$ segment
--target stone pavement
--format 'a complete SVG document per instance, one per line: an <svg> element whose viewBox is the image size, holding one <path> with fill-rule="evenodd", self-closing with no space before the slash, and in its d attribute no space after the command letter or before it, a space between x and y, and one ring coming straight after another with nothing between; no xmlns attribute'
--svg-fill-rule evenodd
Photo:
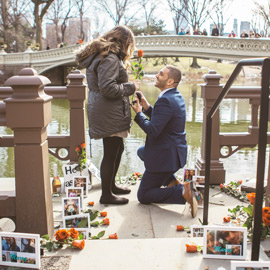
<svg viewBox="0 0 270 270"><path fill-rule="evenodd" d="M100 190L100 182L94 177L92 188L89 192L88 198L84 198L83 209L89 209L87 205L88 201L94 201L95 205L91 209L102 211L107 211L110 222L110 226L103 226L96 228L91 228L91 234L95 235L102 230L105 230L105 236L100 240L87 240L84 250L61 249L55 252L45 252L45 256L71 256L70 270L111 269L119 270L123 269L128 270L139 269L156 270L173 270L177 269L194 270L203 270L208 268L210 270L216 270L219 266L223 266L226 270L230 270L230 260L210 259L204 259L202 253L197 252L196 254L186 253L185 248L185 243L191 243L202 244L202 238L190 238L187 232L176 232L176 225L182 225L189 228L192 224L200 225L199 218L203 220L203 209L199 209L197 217L193 219L189 212L189 207L184 205L155 204L149 205L143 205L138 202L136 195L139 184L129 186L132 190L131 194L125 196L130 200L129 204L119 206L99 204ZM233 208L237 205L242 205L240 201L223 193L218 194L218 189L210 189L209 223L218 224L222 223L223 217L228 214L228 208ZM53 201L55 225L62 227L62 197L53 197ZM269 258L264 254L264 249L270 250L270 240L261 241L260 260L269 261ZM119 240L108 240L108 234L117 233ZM248 243L247 261L251 259L250 251L252 243ZM59 266L51 269L62 270L67 270ZM8 187L4 187L9 191L13 189Z"/></svg>
<svg viewBox="0 0 270 270"><path fill-rule="evenodd" d="M184 205L155 204L149 205L143 205L138 202L136 195L139 184L129 186L132 190L131 194L124 196L130 199L129 204L119 206L99 204L100 190L100 182L94 178L92 188L89 192L88 198L84 200L83 208L88 209L87 203L94 200L95 204L91 209L102 211L107 211L110 222L110 226L103 226L96 228L91 228L91 234L95 235L102 230L106 231L105 236L100 240L88 240L83 251L66 249L51 253L46 252L46 255L72 255L70 270L85 269L105 269L103 268L132 270L139 269L160 269L164 270L177 269L200 269L204 270L207 265L212 270L222 266L229 270L230 268L230 260L207 259L203 259L202 253L191 254L185 252L185 244L194 242L202 245L202 238L190 238L187 232L176 232L176 225L182 225L189 228L192 224L200 225L199 218L203 220L203 209L199 209L197 217L193 219L189 212L189 207ZM215 190L211 189L210 194L209 217L209 223L218 224L222 223L223 219L228 213L228 208L233 208L237 205L242 205L240 201L223 193L218 194L218 189ZM61 213L62 207L59 198L53 198L55 223L58 226L61 219ZM264 248L270 249L270 240L262 241L260 260L270 260L264 253ZM107 240L109 234L117 233L119 240ZM247 261L251 256L250 251L252 243L248 243L248 250Z"/></svg>

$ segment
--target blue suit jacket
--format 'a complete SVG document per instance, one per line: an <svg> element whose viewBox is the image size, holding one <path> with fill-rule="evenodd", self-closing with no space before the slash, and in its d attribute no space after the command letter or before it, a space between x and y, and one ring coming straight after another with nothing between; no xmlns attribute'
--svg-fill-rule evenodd
<svg viewBox="0 0 270 270"><path fill-rule="evenodd" d="M147 111L137 113L134 120L144 131L147 135L145 144L144 157L145 168L150 172L163 172L176 171L181 168L186 164L187 152L187 148L185 127L186 115L185 102L181 94L177 91L176 87L165 92L155 103L154 107L150 106ZM145 116L149 116L149 119Z"/></svg>

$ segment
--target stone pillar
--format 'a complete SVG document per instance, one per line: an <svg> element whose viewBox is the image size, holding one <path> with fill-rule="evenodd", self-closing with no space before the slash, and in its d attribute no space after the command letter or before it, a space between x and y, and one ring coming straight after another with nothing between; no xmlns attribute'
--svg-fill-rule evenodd
<svg viewBox="0 0 270 270"><path fill-rule="evenodd" d="M222 76L214 71L210 71L209 74L204 74L203 78L206 83L201 85L201 96L204 100L203 111L203 121L202 134L201 157L197 161L195 166L197 170L199 175L205 175L205 152L206 130L206 121L207 115L224 87L219 82ZM211 153L211 173L210 184L217 184L225 182L225 172L224 168L223 163L219 161L220 153L219 130L219 111L218 109L212 120L212 130Z"/></svg>
<svg viewBox="0 0 270 270"><path fill-rule="evenodd" d="M77 69L66 77L71 81L67 86L67 97L70 102L70 143L69 156L71 162L77 162L78 158L77 159L77 154L74 149L82 143L86 142L86 138L85 133L86 135L85 116L85 108L86 90L86 86L83 82L85 75L78 70Z"/></svg>
<svg viewBox="0 0 270 270"><path fill-rule="evenodd" d="M14 76L8 79L5 84L13 88L13 95L9 98L5 99L6 107L6 114L7 126L11 128L14 132L15 180L16 178L16 232L37 233L41 235L48 234L52 237L54 232L53 219L53 215L49 169L48 147L47 134L47 126L51 120L51 103L52 97L45 94L43 86L51 82L46 77L38 75L36 71L30 68L25 68L20 71L18 76Z"/></svg>

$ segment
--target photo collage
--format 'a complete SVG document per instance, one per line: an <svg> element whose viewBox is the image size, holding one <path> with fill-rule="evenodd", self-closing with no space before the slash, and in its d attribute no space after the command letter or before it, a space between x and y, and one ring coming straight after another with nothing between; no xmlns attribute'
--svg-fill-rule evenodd
<svg viewBox="0 0 270 270"><path fill-rule="evenodd" d="M15 233L11 234L3 232L4 233L0 233L1 247L1 263L4 265L9 265L25 267L30 268L37 268L40 262L39 237L38 235L32 236L34 235L21 234Z"/></svg>

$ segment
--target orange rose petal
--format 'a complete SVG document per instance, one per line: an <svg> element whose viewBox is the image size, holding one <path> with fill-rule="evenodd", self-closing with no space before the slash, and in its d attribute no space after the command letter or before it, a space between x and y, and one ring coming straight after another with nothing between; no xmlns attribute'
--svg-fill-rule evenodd
<svg viewBox="0 0 270 270"><path fill-rule="evenodd" d="M177 225L177 231L184 231L184 226L180 225Z"/></svg>

